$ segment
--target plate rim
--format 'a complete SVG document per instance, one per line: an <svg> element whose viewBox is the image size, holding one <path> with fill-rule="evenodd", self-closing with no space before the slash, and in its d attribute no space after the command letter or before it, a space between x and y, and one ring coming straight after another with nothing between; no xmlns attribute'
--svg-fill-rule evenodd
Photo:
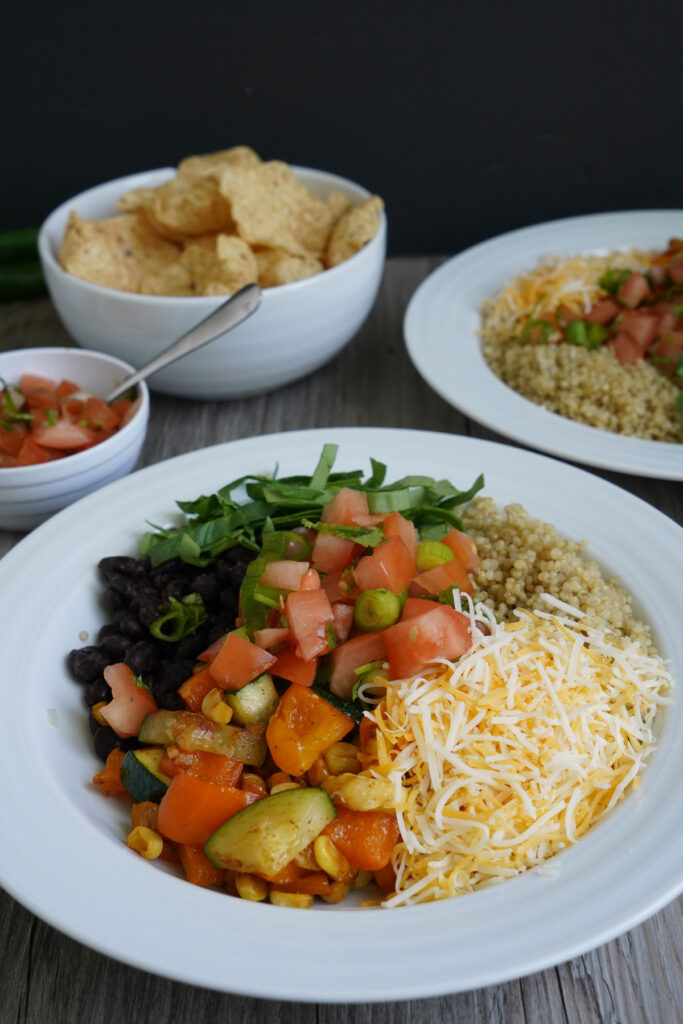
<svg viewBox="0 0 683 1024"><path fill-rule="evenodd" d="M546 456L510 447L502 443L440 432L379 428L345 427L292 431L239 439L169 458L139 471L98 491L60 513L22 540L0 560L0 580L11 574L26 557L25 552L38 551L72 521L77 523L83 510L87 512L112 498L136 489L143 478L153 485L158 478L173 476L174 471L198 458L212 465L213 471L221 477L232 477L229 468L220 464L227 448L251 458L251 449L272 449L273 443L297 446L296 442L315 443L318 450L325 441L341 443L342 451L345 442L362 444L364 453L370 452L374 438L385 447L412 437L415 443L423 446L430 438L435 445L471 448L484 462L487 451L497 450L502 459L540 463L550 472L583 480L589 486L612 496L618 494L625 499L627 508L636 509L661 524L665 532L678 536L683 530L664 513L610 482ZM187 983L260 998L276 998L301 1002L332 1002L392 1001L440 995L510 980L541 970L587 951L633 927L668 903L683 889L683 869L659 891L657 898L633 912L620 915L618 922L571 945L542 951L524 966L513 966L504 971L483 967L475 977L455 982L444 976L440 985L431 984L427 989L418 982L403 981L404 987L398 994L392 986L354 993L339 990L333 994L282 987L275 991L264 985L232 980L229 986L221 979L202 977L160 964L122 950L101 938L84 937L84 930L54 913L48 913L19 885L8 884L6 865L1 865L0 870L2 885L24 905L59 930L98 951L141 969ZM427 916L444 917L451 901L444 901L427 909ZM296 912L275 908L280 918L293 926L301 923ZM185 894L181 902L191 904L188 883L175 879ZM417 920L425 915L425 907L405 908ZM506 885L527 881L533 872L526 872ZM405 457L397 451L392 458L401 466L405 465ZM335 927L350 914L335 912ZM137 512L140 532L144 526L144 509ZM365 911L383 917L388 911ZM262 919L265 906L255 912ZM150 866L141 864L147 873ZM0 807L4 797L0 791ZM203 898L208 894L194 894ZM115 846L107 839L108 846Z"/></svg>
<svg viewBox="0 0 683 1024"><path fill-rule="evenodd" d="M449 305L438 292L442 282L455 276L473 260L501 252L518 242L533 241L555 231L588 228L592 225L618 226L624 222L646 223L654 218L677 218L683 230L683 209L660 208L613 211L560 218L511 230L481 241L446 259L420 283L409 300L403 319L404 343L413 366L444 401L497 434L546 454L575 461L581 465L658 479L683 480L683 445L629 437L573 421L532 402L502 382L486 365L476 333L467 338L469 364L470 375L460 391L454 391L452 379L445 382L441 367L433 367L425 350L424 317L434 307L445 318ZM525 259L527 267L551 251L547 246ZM560 255L580 250L581 242L569 248L555 247ZM505 275L498 273L495 287L503 287ZM497 411L502 404L507 410L502 418ZM486 280L494 287L493 275Z"/></svg>

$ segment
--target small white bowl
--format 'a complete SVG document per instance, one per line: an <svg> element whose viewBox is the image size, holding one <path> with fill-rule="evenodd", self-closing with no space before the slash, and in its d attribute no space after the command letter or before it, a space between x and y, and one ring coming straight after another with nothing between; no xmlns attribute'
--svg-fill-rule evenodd
<svg viewBox="0 0 683 1024"><path fill-rule="evenodd" d="M0 528L12 530L30 530L63 508L102 486L127 474L137 462L146 434L149 415L149 391L144 382L138 384L139 406L129 422L109 438L85 450L54 461L33 465L0 469ZM24 372L57 380L68 379L98 397L104 397L134 369L130 365L115 357L81 349L47 347L20 349L0 353L0 375L8 384L17 383Z"/></svg>
<svg viewBox="0 0 683 1024"><path fill-rule="evenodd" d="M195 399L227 399L263 393L306 375L332 358L358 331L374 304L384 268L386 244L386 217L381 212L379 233L360 251L342 264L302 281L265 289L259 310L240 326L150 377L150 388L163 393ZM157 186L173 177L176 171L168 167L113 180L75 196L56 209L43 223L37 243L46 281L53 302L68 332L84 347L115 354L139 368L216 309L226 297L170 297L133 294L92 284L64 271L56 259L71 210L90 220L115 215L117 198L132 188ZM300 182L322 198L334 189L342 192L354 203L369 197L367 189L337 176L308 168L293 167Z"/></svg>

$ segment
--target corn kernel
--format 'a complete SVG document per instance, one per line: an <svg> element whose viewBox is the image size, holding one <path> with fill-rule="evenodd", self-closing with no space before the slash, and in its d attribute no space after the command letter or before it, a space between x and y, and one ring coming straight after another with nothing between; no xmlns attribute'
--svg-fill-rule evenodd
<svg viewBox="0 0 683 1024"><path fill-rule="evenodd" d="M325 753L323 757L330 774L335 775L339 775L343 773L356 773L360 770L359 751L355 745L347 742L336 742Z"/></svg>
<svg viewBox="0 0 683 1024"><path fill-rule="evenodd" d="M359 870L351 883L351 889L355 891L364 888L372 882L374 877L371 871Z"/></svg>
<svg viewBox="0 0 683 1024"><path fill-rule="evenodd" d="M335 881L331 883L328 893L322 896L322 899L329 904L335 904L344 900L348 894L349 890L349 885L342 881Z"/></svg>
<svg viewBox="0 0 683 1024"><path fill-rule="evenodd" d="M234 880L237 893L240 898L251 901L261 901L267 898L268 894L268 885L265 880L256 876L245 873L236 875Z"/></svg>
<svg viewBox="0 0 683 1024"><path fill-rule="evenodd" d="M298 783L294 782L284 782L271 787L270 791L270 795L289 790L301 788Z"/></svg>
<svg viewBox="0 0 683 1024"><path fill-rule="evenodd" d="M95 704L92 708L92 712L93 716L98 723L103 726L107 726L108 724L107 720L102 716L101 712L103 708L107 706L108 702L103 701Z"/></svg>
<svg viewBox="0 0 683 1024"><path fill-rule="evenodd" d="M292 781L292 776L285 772L281 771L277 771L269 776L266 781L269 789L273 786Z"/></svg>
<svg viewBox="0 0 683 1024"><path fill-rule="evenodd" d="M248 772L244 772L242 776L242 789L254 794L265 797L268 793L266 784L262 777L254 773Z"/></svg>
<svg viewBox="0 0 683 1024"><path fill-rule="evenodd" d="M333 799L339 800L351 809L360 811L379 810L395 810L394 786L388 778L367 776L350 773L343 773L337 776L331 776L323 782L323 787Z"/></svg>
<svg viewBox="0 0 683 1024"><path fill-rule="evenodd" d="M140 854L144 859L151 860L158 858L161 854L163 849L163 839L157 832L143 825L138 825L131 830L126 840L126 845L131 849Z"/></svg>
<svg viewBox="0 0 683 1024"><path fill-rule="evenodd" d="M320 868L336 881L346 880L351 874L352 870L348 860L345 856L334 844L328 836L320 835L315 840L313 846L315 858Z"/></svg>
<svg viewBox="0 0 683 1024"><path fill-rule="evenodd" d="M227 724L231 721L233 714L233 709L223 700L223 692L218 688L214 688L205 696L202 702L201 709L202 713L212 721L218 724Z"/></svg>
<svg viewBox="0 0 683 1024"><path fill-rule="evenodd" d="M174 759L179 755L180 751L178 746L171 744L166 749L166 753L169 758Z"/></svg>
<svg viewBox="0 0 683 1024"><path fill-rule="evenodd" d="M270 895L270 902L275 905L289 907L305 909L310 909L313 905L314 897L309 894L290 893L271 890Z"/></svg>
<svg viewBox="0 0 683 1024"><path fill-rule="evenodd" d="M293 859L295 864L302 869L312 871L319 871L319 866L315 857L313 846L313 843L311 843L297 854Z"/></svg>

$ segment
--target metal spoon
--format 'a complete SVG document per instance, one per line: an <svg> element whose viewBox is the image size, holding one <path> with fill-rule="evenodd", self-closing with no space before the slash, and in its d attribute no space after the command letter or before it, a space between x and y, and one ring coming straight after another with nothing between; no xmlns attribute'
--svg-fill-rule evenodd
<svg viewBox="0 0 683 1024"><path fill-rule="evenodd" d="M256 311L261 301L261 290L257 284L248 284L233 295L216 310L137 371L124 379L104 400L109 404L134 385L178 359L192 352L238 325Z"/></svg>

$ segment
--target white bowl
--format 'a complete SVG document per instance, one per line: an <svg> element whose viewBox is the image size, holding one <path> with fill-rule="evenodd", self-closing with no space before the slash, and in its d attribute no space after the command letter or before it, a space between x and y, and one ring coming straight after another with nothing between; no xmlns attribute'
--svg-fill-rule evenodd
<svg viewBox="0 0 683 1024"><path fill-rule="evenodd" d="M199 399L214 399L243 397L271 390L312 372L334 356L356 334L372 308L383 273L386 245L386 218L382 212L378 234L359 252L342 264L304 280L264 290L260 309L241 325L151 377L149 387L163 393ZM106 218L117 212L116 201L124 192L137 187L154 187L171 178L176 171L168 167L113 180L79 194L56 209L41 226L38 247L46 281L53 302L67 330L80 345L119 356L139 368L217 308L226 297L170 297L133 294L92 284L64 271L56 259L69 215L73 209L86 219ZM293 167L300 182L322 198L334 189L342 192L355 203L371 195L365 188L337 176L308 168Z"/></svg>
<svg viewBox="0 0 683 1024"><path fill-rule="evenodd" d="M85 450L51 462L33 465L0 469L0 528L15 530L30 530L63 508L102 486L127 474L137 462L146 434L149 415L149 391L143 382L137 385L140 398L139 407L126 425L109 438ZM115 357L81 349L48 347L21 349L0 353L0 376L9 384L18 382L22 374L31 373L57 380L68 379L98 397L104 397L134 369L130 365Z"/></svg>

